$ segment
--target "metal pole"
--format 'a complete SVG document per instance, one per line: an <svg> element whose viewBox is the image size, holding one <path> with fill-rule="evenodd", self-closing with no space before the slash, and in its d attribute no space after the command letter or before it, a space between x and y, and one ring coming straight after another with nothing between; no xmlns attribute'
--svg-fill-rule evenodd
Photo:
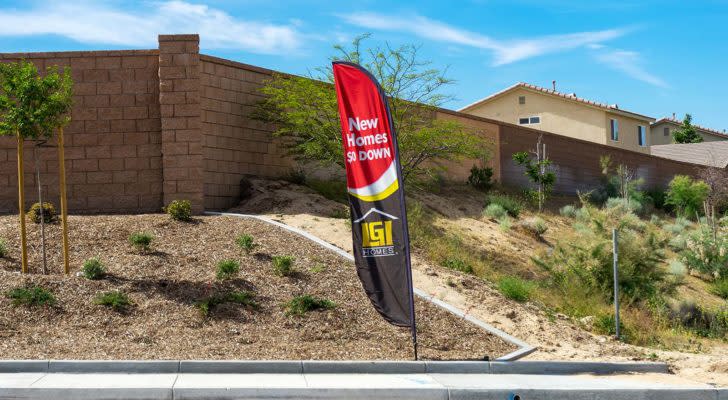
<svg viewBox="0 0 728 400"><path fill-rule="evenodd" d="M46 142L41 140L34 148L34 160L36 176L36 180L38 189L38 202L40 205L40 213L41 235L41 242L43 262L43 274L48 274L47 268L46 255L45 239L44 226L44 209L42 193L42 188L40 178L40 170L39 166L40 162L38 155L38 148L42 146Z"/></svg>
<svg viewBox="0 0 728 400"><path fill-rule="evenodd" d="M17 155L18 177L18 203L21 234L21 271L24 275L28 273L27 256L27 249L26 228L24 206L25 201L24 192L24 180L23 157L23 148L24 140L18 131L17 136Z"/></svg>
<svg viewBox="0 0 728 400"><path fill-rule="evenodd" d="M66 182L65 159L64 150L63 127L59 127L58 139L60 186L60 200L62 219L63 252L64 258L64 273L68 275L70 271L69 264L68 236L67 213Z"/></svg>
<svg viewBox="0 0 728 400"><path fill-rule="evenodd" d="M613 229L613 270L614 292L615 321L615 327L616 337L619 341L620 337L620 327L619 304L619 294L618 271L618 236L617 229Z"/></svg>

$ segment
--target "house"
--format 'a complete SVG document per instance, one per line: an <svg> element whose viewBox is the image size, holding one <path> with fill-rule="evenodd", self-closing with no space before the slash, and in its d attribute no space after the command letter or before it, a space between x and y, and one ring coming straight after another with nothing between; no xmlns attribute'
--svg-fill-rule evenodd
<svg viewBox="0 0 728 400"><path fill-rule="evenodd" d="M707 142L700 143L680 144L656 145L651 146L651 154L654 156L682 162L699 165L721 168L728 168L728 141L719 141Z"/></svg>
<svg viewBox="0 0 728 400"><path fill-rule="evenodd" d="M608 105L578 97L575 93L567 94L526 83L518 83L506 89L466 106L458 111L477 116L533 128L561 135L638 152L649 154L650 138L650 125L656 119L621 109L616 105Z"/></svg>
<svg viewBox="0 0 728 400"><path fill-rule="evenodd" d="M651 136L650 140L652 145L663 145L672 144L673 142L672 132L681 127L682 121L676 119L674 113L673 116L659 119L651 125ZM702 137L704 142L723 141L728 141L728 133L715 130L692 124L698 134Z"/></svg>

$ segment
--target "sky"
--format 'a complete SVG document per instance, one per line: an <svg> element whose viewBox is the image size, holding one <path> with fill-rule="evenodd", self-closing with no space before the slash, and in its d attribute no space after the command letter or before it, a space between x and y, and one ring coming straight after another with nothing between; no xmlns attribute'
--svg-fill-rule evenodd
<svg viewBox="0 0 728 400"><path fill-rule="evenodd" d="M447 71L447 76L456 81L443 91L456 97L444 107L457 109L521 81L550 88L555 79L558 90L657 118L692 113L695 123L719 130L727 129L728 93L728 0L678 1L477 0L451 1L295 1L277 0L199 1L190 0L158 1L0 1L0 52L16 52L157 48L157 34L200 33L202 53L304 76L317 67L327 65L335 44L346 44L362 33L371 33L367 46L418 44L422 59L432 61L433 67Z"/></svg>

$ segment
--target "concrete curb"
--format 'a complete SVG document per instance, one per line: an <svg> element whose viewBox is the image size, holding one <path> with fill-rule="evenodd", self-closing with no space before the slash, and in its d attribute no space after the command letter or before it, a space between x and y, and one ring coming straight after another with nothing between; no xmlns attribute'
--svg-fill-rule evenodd
<svg viewBox="0 0 728 400"><path fill-rule="evenodd" d="M569 375L586 374L605 375L619 373L668 373L668 365L663 363L615 362L524 361L515 362L445 361L342 361L294 360L288 361L222 360L178 360L160 361L130 360L100 360L96 361L74 360L0 360L0 373L102 374L276 374L430 374L506 374L529 375Z"/></svg>
<svg viewBox="0 0 728 400"><path fill-rule="evenodd" d="M466 314L457 308L445 302L428 295L423 291L414 287L414 294L419 297L436 305L461 318L466 320L509 343L518 347L518 349L495 360L500 361L514 361L524 357L529 354L535 352L537 348L482 321L470 315ZM211 212L207 211L206 215L230 216L234 217L254 219L271 224L304 237L312 241L350 261L354 262L354 257L347 252L305 231L259 215L219 212Z"/></svg>

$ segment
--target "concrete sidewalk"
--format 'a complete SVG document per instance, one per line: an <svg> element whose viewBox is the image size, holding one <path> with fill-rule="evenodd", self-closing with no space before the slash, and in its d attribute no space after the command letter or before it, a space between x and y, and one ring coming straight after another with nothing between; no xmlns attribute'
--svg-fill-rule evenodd
<svg viewBox="0 0 728 400"><path fill-rule="evenodd" d="M215 361L141 361L50 361L22 362L0 362L0 399L313 399L526 399L653 399L728 400L728 391L685 380L663 373L664 364L646 363L631 363L467 362L342 362L308 361L221 362ZM628 371L647 371L644 374Z"/></svg>

